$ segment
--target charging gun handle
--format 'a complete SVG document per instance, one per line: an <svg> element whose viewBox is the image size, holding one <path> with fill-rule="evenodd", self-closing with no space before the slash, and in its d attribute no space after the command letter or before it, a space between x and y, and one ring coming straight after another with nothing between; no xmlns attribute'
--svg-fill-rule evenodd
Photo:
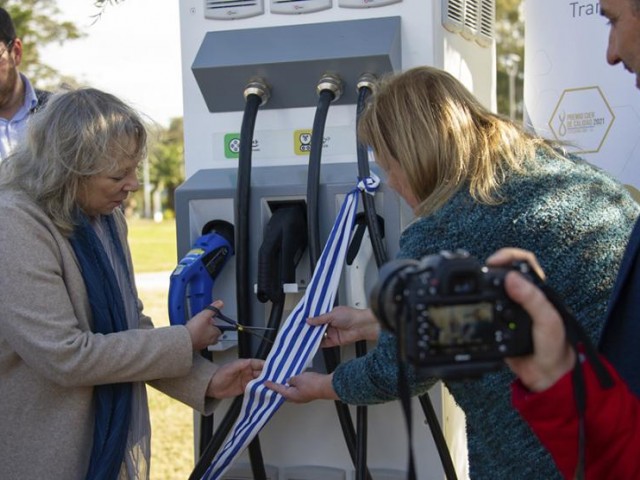
<svg viewBox="0 0 640 480"><path fill-rule="evenodd" d="M168 303L169 309L169 319L171 325L184 325L186 322L186 317L185 300L187 287L197 272L182 265L179 265L172 273L170 279L170 283Z"/></svg>

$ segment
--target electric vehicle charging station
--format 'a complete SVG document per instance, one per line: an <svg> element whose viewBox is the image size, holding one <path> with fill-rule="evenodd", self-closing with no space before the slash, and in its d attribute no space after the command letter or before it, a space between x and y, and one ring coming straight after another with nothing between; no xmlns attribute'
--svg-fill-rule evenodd
<svg viewBox="0 0 640 480"><path fill-rule="evenodd" d="M233 257L217 276L212 297L225 300L224 313L248 325L265 326L273 309L256 299L259 255L264 233L275 212L283 206L307 206L309 163L312 127L318 101L318 85L322 78L337 79L341 92L334 97L323 128L319 177L317 226L322 243L326 239L346 193L354 188L359 174L356 164L356 109L358 86L364 75L375 77L421 65L433 65L455 74L487 107L495 106L495 51L493 43L494 0L287 0L180 0L186 181L176 192L176 216L179 259L188 252L202 233L203 227L213 220L237 223L239 218L250 226L245 272L239 272ZM333 402L318 401L303 405L284 404L257 436L267 478L283 480L358 479ZM367 466L373 480L406 479L408 452L407 432L399 402L368 407ZM256 83L269 89L256 114L250 149L250 200L239 207L238 192L240 134L247 94L254 91ZM412 402L413 445L418 479L444 479L442 463L417 399ZM465 457L464 417L438 384L428 394L445 433L461 479L465 477L464 466L457 456ZM375 195L375 210L384 221L384 242L388 258L394 258L401 230L413 219L409 208L383 184ZM312 275L307 248L296 261L294 277L283 284L285 318L300 298ZM338 296L341 304L355 292L367 292L377 277L377 267L372 257L360 273L360 287L340 285ZM224 363L238 356L237 332L226 332L222 341L211 349L214 361ZM249 456L245 451L222 479L254 479ZM246 273L251 286L249 306L238 305L237 273ZM217 408L212 422L214 431L232 406L227 400ZM196 457L201 453L201 424L195 422ZM310 367L324 373L325 364L319 353ZM354 355L353 348L342 348L342 361ZM252 351L259 341L250 339ZM367 300L359 297L358 306ZM241 318L248 310L250 318Z"/></svg>

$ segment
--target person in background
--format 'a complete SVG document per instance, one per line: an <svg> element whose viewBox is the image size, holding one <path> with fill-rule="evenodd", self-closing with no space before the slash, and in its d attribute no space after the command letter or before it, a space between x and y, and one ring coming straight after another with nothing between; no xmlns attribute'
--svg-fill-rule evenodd
<svg viewBox="0 0 640 480"><path fill-rule="evenodd" d="M586 383L586 409L584 421L585 443L584 472L587 479L618 478L623 479L640 478L640 351L638 347L640 340L640 222L638 220L629 239L604 321L603 335L599 343L599 349L614 380L613 388L603 389L595 376L593 367L588 360L580 361ZM534 354L528 357L509 359L508 365L520 379L511 386L513 403L551 454L566 479L574 478L578 465L579 420L573 392L572 371L576 364L576 353L567 345L562 319L541 291L518 275L511 274L506 283L507 293L526 308L533 319ZM600 0L601 14L609 20L610 29L606 60L612 65L623 64L625 68L636 76L636 86L640 89L640 0ZM516 258L525 258L532 264L536 260L532 253L510 249L498 253L488 260L494 264L505 264Z"/></svg>
<svg viewBox="0 0 640 480"><path fill-rule="evenodd" d="M405 200L417 217L401 234L398 257L417 259L446 250L464 249L480 261L502 247L514 246L537 252L554 288L563 295L592 338L599 339L604 315L622 253L640 209L623 186L602 171L577 158L563 153L559 146L524 131L521 126L484 108L466 88L449 73L430 67L418 67L385 79L377 88L359 123L360 140L372 148L377 162L385 172L389 186ZM551 457L511 405L508 386L515 376L507 369L468 380L445 380L446 386L466 415L470 478L498 480L555 479L560 475ZM371 311L339 307L325 315L308 321L315 325L328 324L327 337L323 346L340 345L362 339L379 341L366 355L343 363L330 375L307 372L289 379L288 386L271 384L271 388L293 402L305 402L316 399L338 399L349 404L373 404L397 399L396 337L373 326L376 321ZM410 368L409 377L413 395L425 394L439 379L418 377Z"/></svg>
<svg viewBox="0 0 640 480"><path fill-rule="evenodd" d="M139 185L136 173L146 153L147 132L138 114L114 96L95 89L87 88L57 93L31 121L26 136L13 153L0 164L0 266L5 274L0 279L0 410L0 479L45 478L55 480L88 479L149 479L150 429L145 382L205 414L210 414L219 399L241 395L247 383L259 375L263 361L245 358L220 366L205 359L198 352L217 341L222 332L212 322L213 311L207 309L195 315L186 325L155 328L138 298L125 221L120 205ZM221 309L222 301L212 305Z"/></svg>
<svg viewBox="0 0 640 480"><path fill-rule="evenodd" d="M35 89L26 76L19 72L18 68L21 64L23 52L23 45L21 39L17 36L11 16L4 8L0 8L0 160L5 159L24 135L26 129L29 116L45 104L50 93L46 91Z"/></svg>

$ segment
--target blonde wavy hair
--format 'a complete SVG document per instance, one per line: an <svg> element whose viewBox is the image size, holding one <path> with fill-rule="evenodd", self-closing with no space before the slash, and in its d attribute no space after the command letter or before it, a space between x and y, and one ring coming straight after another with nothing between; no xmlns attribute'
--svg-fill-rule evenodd
<svg viewBox="0 0 640 480"><path fill-rule="evenodd" d="M391 162L397 162L405 174L412 192L420 202L413 212L418 215L428 215L438 210L461 188L467 188L475 201L487 204L498 204L503 200L498 190L507 173L520 171L524 162L535 158L537 149L543 149L553 155L559 155L551 142L528 133L518 124L485 108L457 79L445 71L424 66L381 79L361 117L358 128L360 141L372 148L381 167L387 169Z"/></svg>
<svg viewBox="0 0 640 480"><path fill-rule="evenodd" d="M45 107L31 117L26 137L12 154L0 164L0 187L21 188L39 205L64 235L70 236L75 226L74 216L77 208L76 201L79 187L84 179L117 169L123 158L142 160L146 155L147 131L139 115L117 97L93 88L83 88L59 92L50 98Z"/></svg>

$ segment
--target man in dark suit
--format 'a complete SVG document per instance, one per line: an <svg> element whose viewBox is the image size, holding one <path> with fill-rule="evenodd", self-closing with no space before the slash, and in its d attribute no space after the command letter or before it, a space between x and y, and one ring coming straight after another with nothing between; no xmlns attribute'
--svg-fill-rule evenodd
<svg viewBox="0 0 640 480"><path fill-rule="evenodd" d="M600 343L600 349L616 368L636 396L640 397L640 366L631 360L639 354L637 346L640 338L640 221L632 233L619 273L616 285L610 302L606 325ZM607 58L608 63L612 65L623 64L625 68L636 76L636 86L640 89L640 0L601 0L601 14L609 20L610 30Z"/></svg>
<svg viewBox="0 0 640 480"><path fill-rule="evenodd" d="M513 403L552 455L559 469L566 478L574 478L578 468L584 468L584 478L640 478L640 347L640 223L639 219L631 233L609 304L604 329L598 346L613 381L610 386L602 385L590 360L578 356L566 341L566 334L560 315L540 290L517 274L510 272L505 283L506 292L527 310L533 319L534 354L526 357L508 359L507 363L520 379L513 386ZM612 65L623 64L625 68L636 76L636 86L640 89L640 0L600 0L600 13L609 20L610 29L606 61ZM495 254L487 263L494 265L504 265L516 259L524 259L537 266L534 254L513 249L505 249ZM586 399L586 408L581 420L576 407L576 377L572 372L581 368L584 381L583 395ZM578 444L582 441L585 455L580 466Z"/></svg>

